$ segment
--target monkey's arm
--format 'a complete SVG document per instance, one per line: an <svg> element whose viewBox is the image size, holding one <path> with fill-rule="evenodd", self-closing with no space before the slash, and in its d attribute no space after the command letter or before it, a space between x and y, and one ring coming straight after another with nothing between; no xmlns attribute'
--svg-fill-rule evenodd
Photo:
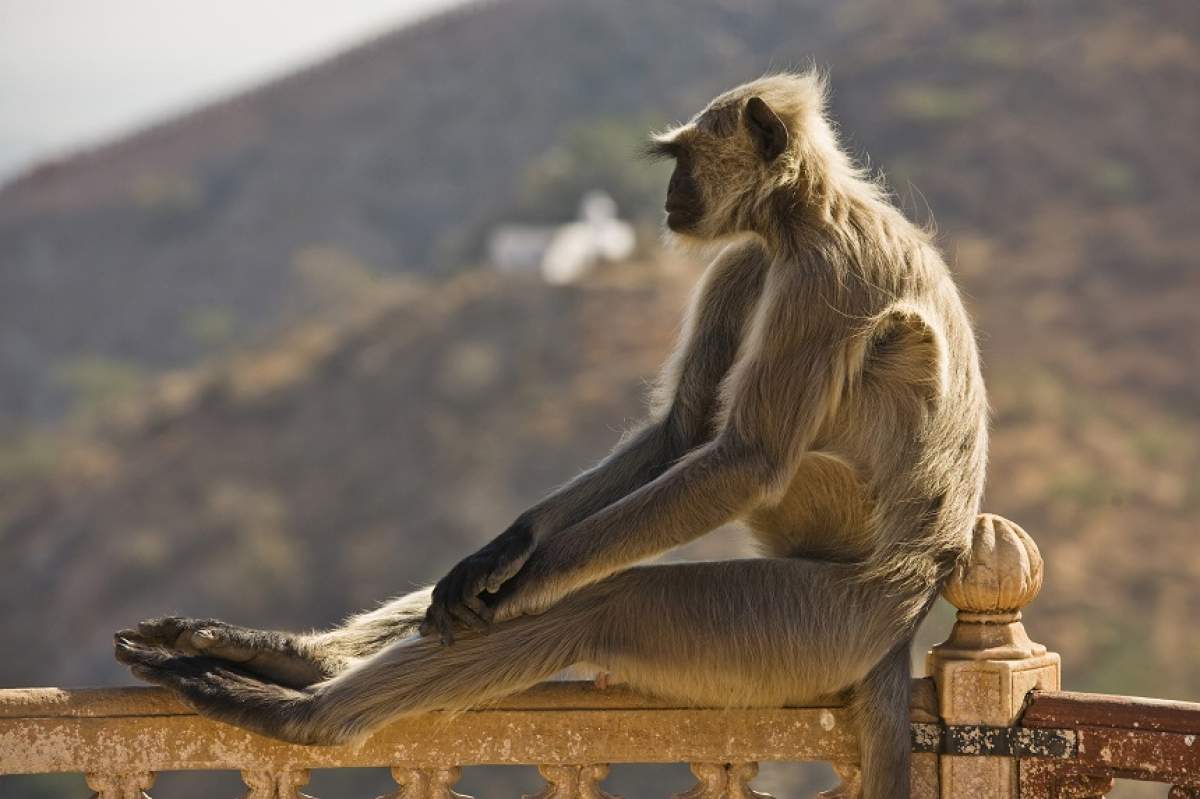
<svg viewBox="0 0 1200 799"><path fill-rule="evenodd" d="M721 252L707 270L692 299L675 351L663 369L651 422L619 445L612 455L523 513L538 539L574 525L658 477L687 452L712 440L721 381L733 366L748 321L762 290L767 267L761 246L755 243L743 243Z"/></svg>
<svg viewBox="0 0 1200 799"><path fill-rule="evenodd" d="M662 375L659 405L650 423L621 443L611 455L526 511L501 535L456 565L436 586L421 634L437 630L446 641L452 640L454 623L481 628L490 622L491 612L479 595L484 591L495 592L521 569L540 541L553 534L577 524L660 476L686 453L712 439L720 384L734 362L743 333L761 292L767 268L763 251L756 243L744 243L724 250L707 270L693 298L679 342Z"/></svg>
<svg viewBox="0 0 1200 799"><path fill-rule="evenodd" d="M844 317L827 306L821 297L811 297L811 280L794 264L781 264L772 269L743 354L730 375L731 401L727 425L714 440L695 450L652 481L569 528L548 537L503 590L495 613L498 619L543 610L573 590L603 578L632 563L687 542L737 517L786 489L797 466L825 419L834 411L851 370L845 345L847 327Z"/></svg>

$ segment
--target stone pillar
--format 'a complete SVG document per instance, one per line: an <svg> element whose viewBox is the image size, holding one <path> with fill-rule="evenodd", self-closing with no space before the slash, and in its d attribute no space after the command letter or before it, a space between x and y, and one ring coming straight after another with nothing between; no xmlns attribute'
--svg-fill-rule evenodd
<svg viewBox="0 0 1200 799"><path fill-rule="evenodd" d="M970 560L951 577L943 596L958 609L957 620L947 641L934 647L927 657L927 670L937 686L941 717L946 725L1012 726L1016 720L1027 692L1033 689L1058 690L1060 686L1060 657L1030 640L1021 621L1021 608L1034 599L1042 584L1043 564L1036 544L1019 525L993 514L981 514L977 521ZM1015 758L986 756L943 755L941 759L941 796L945 799L1018 799L1018 767Z"/></svg>

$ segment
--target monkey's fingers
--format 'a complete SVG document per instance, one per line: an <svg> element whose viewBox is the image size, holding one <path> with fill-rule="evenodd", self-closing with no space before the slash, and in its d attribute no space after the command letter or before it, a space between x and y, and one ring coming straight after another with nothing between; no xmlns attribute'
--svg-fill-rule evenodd
<svg viewBox="0 0 1200 799"><path fill-rule="evenodd" d="M465 604L457 604L449 607L448 611L453 620L458 624L468 629L484 632L488 629L488 623L471 608Z"/></svg>
<svg viewBox="0 0 1200 799"><path fill-rule="evenodd" d="M484 589L493 594L497 593L505 583L511 579L521 570L532 554L532 550L516 554L500 562L487 577Z"/></svg>
<svg viewBox="0 0 1200 799"><path fill-rule="evenodd" d="M492 611L479 596L482 592L482 579L467 589L458 603L448 604L448 611L455 621L465 627L485 633L489 632L493 615Z"/></svg>
<svg viewBox="0 0 1200 799"><path fill-rule="evenodd" d="M448 612L441 603L435 602L429 606L425 619L418 629L421 637L430 637L437 635L445 647L454 644L453 624Z"/></svg>
<svg viewBox="0 0 1200 799"><path fill-rule="evenodd" d="M464 601L477 616L484 621L486 625L490 626L494 619L494 609L484 600L482 591L477 591L475 594L464 598Z"/></svg>

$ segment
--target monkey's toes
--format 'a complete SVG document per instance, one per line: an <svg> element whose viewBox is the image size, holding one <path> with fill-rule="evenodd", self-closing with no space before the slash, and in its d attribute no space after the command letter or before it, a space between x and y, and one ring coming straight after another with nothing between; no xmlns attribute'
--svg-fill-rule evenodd
<svg viewBox="0 0 1200 799"><path fill-rule="evenodd" d="M139 622L136 628L136 632L139 638L145 642L167 647L175 647L177 640L187 627L189 620L179 617L157 617Z"/></svg>
<svg viewBox="0 0 1200 799"><path fill-rule="evenodd" d="M186 654L199 654L225 643L228 637L226 625L213 619L193 619L171 616L144 620L137 625L136 639L146 643L180 651Z"/></svg>
<svg viewBox="0 0 1200 799"><path fill-rule="evenodd" d="M129 636L130 631L121 631L114 636L114 657L120 662L129 666L158 666L170 659L171 653L166 650Z"/></svg>
<svg viewBox="0 0 1200 799"><path fill-rule="evenodd" d="M196 652L236 663L247 663L255 659L260 653L252 641L248 641L244 635L240 635L231 628L223 627L205 626L185 633L181 636Z"/></svg>

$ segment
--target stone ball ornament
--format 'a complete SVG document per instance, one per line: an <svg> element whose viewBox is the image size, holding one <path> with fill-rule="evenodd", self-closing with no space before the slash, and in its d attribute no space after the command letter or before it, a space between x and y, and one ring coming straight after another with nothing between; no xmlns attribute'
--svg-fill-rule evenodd
<svg viewBox="0 0 1200 799"><path fill-rule="evenodd" d="M1043 581L1043 562L1038 548L1031 536L1016 523L995 514L985 513L978 516L973 532L972 546L969 556L955 571L943 589L943 597L958 609L957 620L948 640L934 648L942 656L1004 660L1026 658L1046 653L1045 647L1030 640L1021 621L1021 609L1038 595Z"/></svg>
<svg viewBox="0 0 1200 799"><path fill-rule="evenodd" d="M944 598L961 611L971 614L992 614L1013 613L1031 602L1039 594L1043 579L1043 562L1037 545L1025 530L1015 523L995 514L985 513L979 515L973 531L973 541L969 559L954 572L943 591Z"/></svg>

